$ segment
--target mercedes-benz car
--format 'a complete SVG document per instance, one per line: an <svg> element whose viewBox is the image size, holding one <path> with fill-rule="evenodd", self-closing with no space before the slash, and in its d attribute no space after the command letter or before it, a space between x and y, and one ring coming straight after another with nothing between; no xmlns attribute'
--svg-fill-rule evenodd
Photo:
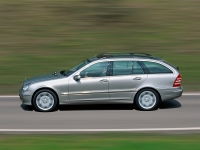
<svg viewBox="0 0 200 150"><path fill-rule="evenodd" d="M43 111L43 112L56 110L59 105L70 104L108 104L121 103L135 104L140 110L152 110L157 108L159 103L168 100L180 97L183 91L181 84L181 75L178 68L158 57L152 56L148 54L138 53L103 53L87 59L76 66L68 70L65 70L42 76L30 78L24 81L19 91L20 98L23 104L28 105L32 105L36 111Z"/></svg>

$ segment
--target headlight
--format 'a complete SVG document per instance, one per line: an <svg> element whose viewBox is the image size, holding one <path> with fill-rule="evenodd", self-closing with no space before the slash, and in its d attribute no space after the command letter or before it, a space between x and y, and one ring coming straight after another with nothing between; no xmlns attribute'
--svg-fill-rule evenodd
<svg viewBox="0 0 200 150"><path fill-rule="evenodd" d="M29 84L28 84L24 86L23 86L22 90L25 91L29 88Z"/></svg>

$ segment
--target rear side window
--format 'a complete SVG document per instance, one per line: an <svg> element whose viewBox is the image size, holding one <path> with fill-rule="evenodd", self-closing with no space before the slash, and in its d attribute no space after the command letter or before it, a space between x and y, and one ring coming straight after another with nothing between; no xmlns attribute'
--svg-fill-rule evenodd
<svg viewBox="0 0 200 150"><path fill-rule="evenodd" d="M172 71L166 67L160 64L154 62L150 62L144 61L143 63L149 71L150 73L150 74L165 73L172 73Z"/></svg>
<svg viewBox="0 0 200 150"><path fill-rule="evenodd" d="M132 61L114 61L113 64L113 76L122 75L131 75L132 73Z"/></svg>
<svg viewBox="0 0 200 150"><path fill-rule="evenodd" d="M144 74L144 72L142 68L141 67L138 62L134 61L133 64L133 74Z"/></svg>

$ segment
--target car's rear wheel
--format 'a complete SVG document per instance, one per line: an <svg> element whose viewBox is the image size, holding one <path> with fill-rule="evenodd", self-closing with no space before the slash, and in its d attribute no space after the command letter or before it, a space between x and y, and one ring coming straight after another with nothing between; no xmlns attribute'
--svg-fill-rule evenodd
<svg viewBox="0 0 200 150"><path fill-rule="evenodd" d="M144 89L140 91L139 91L136 96L135 101L136 104L139 109L147 111L150 110L156 109L158 105L159 101L159 96L155 90L151 89Z"/></svg>
<svg viewBox="0 0 200 150"><path fill-rule="evenodd" d="M53 91L46 89L42 89L44 90L40 90L34 95L33 100L33 104L35 108L37 111L48 112L53 111L56 107L58 103L58 101L57 97L54 92L51 92Z"/></svg>

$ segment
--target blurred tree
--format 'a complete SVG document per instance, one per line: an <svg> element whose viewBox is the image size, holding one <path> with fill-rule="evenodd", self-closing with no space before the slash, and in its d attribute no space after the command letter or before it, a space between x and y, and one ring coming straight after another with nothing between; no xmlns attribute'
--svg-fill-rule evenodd
<svg viewBox="0 0 200 150"><path fill-rule="evenodd" d="M129 9L122 4L121 0L89 0L87 1L91 4L90 6L92 10L90 11L93 13L92 15L96 22L99 23L103 24L110 23L120 23L124 22L126 17L129 16L130 12L130 9Z"/></svg>

